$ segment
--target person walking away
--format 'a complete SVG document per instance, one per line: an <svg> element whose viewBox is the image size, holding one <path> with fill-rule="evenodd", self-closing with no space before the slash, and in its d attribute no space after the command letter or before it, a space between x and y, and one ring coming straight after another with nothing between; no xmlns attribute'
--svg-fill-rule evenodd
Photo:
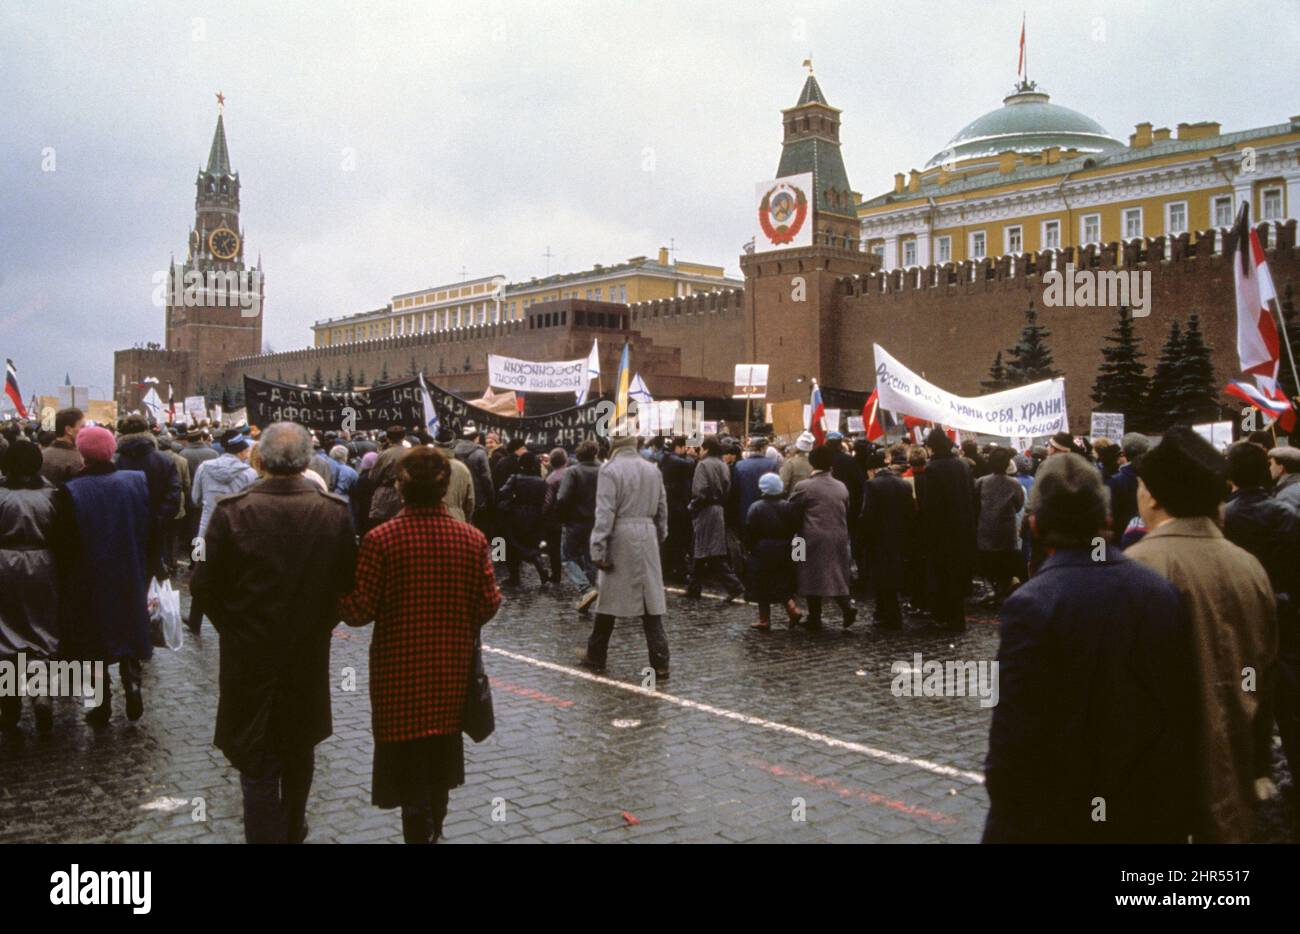
<svg viewBox="0 0 1300 934"><path fill-rule="evenodd" d="M667 579L686 581L689 575L693 542L693 533L691 515L689 511L693 478L696 462L687 452L686 437L675 435L659 466L666 492L669 514L669 535L663 546L663 568Z"/></svg>
<svg viewBox="0 0 1300 934"><path fill-rule="evenodd" d="M351 626L376 625L370 647L370 691L374 739L372 803L382 809L400 808L404 841L409 844L435 843L441 838L451 789L464 783L462 724L473 655L482 626L494 616L501 602L486 538L474 526L452 516L442 502L457 461L439 448L420 447L410 450L399 462L397 487L405 505L394 518L370 531L361 544L354 589L340 601L341 616Z"/></svg>
<svg viewBox="0 0 1300 934"><path fill-rule="evenodd" d="M470 521L491 541L495 533L495 488L486 450L479 442L481 431L471 423L462 428L462 440L456 444L454 451L455 457L467 466L473 479L475 509Z"/></svg>
<svg viewBox="0 0 1300 934"><path fill-rule="evenodd" d="M694 470L690 508L694 530L693 565L687 591L687 597L700 598L705 579L717 578L725 589L728 604L741 596L744 588L729 564L724 509L730 488L730 471L722 456L722 445L716 435L708 435L702 441L703 456Z"/></svg>
<svg viewBox="0 0 1300 934"><path fill-rule="evenodd" d="M815 438L810 431L803 431L796 440L794 453L787 457L780 467L780 475L787 495L791 494L797 483L810 477L813 469L808 459L809 453L813 450L815 443Z"/></svg>
<svg viewBox="0 0 1300 934"><path fill-rule="evenodd" d="M750 442L743 459L737 461L734 467L735 493L738 499L739 511L742 527L750 512L750 507L764 495L760 489L760 477L770 473L777 473L781 467L776 460L768 457L766 453L767 443L763 437L754 437Z"/></svg>
<svg viewBox="0 0 1300 934"><path fill-rule="evenodd" d="M163 555L168 526L175 518L180 503L181 483L178 471L170 456L159 450L158 443L149 431L148 422L141 416L128 416L122 423L122 433L117 442L116 464L120 470L132 470L141 472L145 475L150 497L150 520L148 564L151 576L162 579L168 576Z"/></svg>
<svg viewBox="0 0 1300 934"><path fill-rule="evenodd" d="M751 504L746 515L744 531L748 562L747 574L748 586L747 599L758 603L758 621L751 627L762 632L769 632L771 628L771 607L774 603L785 607L790 628L798 626L803 618L794 599L797 583L792 555L792 540L799 527L799 518L796 508L785 500L783 484L777 472L767 472L758 477L760 498Z"/></svg>
<svg viewBox="0 0 1300 934"><path fill-rule="evenodd" d="M433 445L448 458L451 472L447 490L443 499L443 504L453 518L469 522L475 511L475 491L473 478L467 465L456 458L454 452L455 435L449 427L440 427Z"/></svg>
<svg viewBox="0 0 1300 934"><path fill-rule="evenodd" d="M915 529L916 506L912 487L900 474L888 468L883 453L877 452L868 457L867 479L863 489L863 504L858 529L862 543L861 550L873 584L875 603L874 623L881 628L902 628L902 621L899 594L905 584L905 571L912 554Z"/></svg>
<svg viewBox="0 0 1300 934"><path fill-rule="evenodd" d="M351 505L354 522L358 535L363 535L373 527L369 518L370 509L375 487L372 471L379 454L375 451L368 451L362 455L358 465L358 479L353 488Z"/></svg>
<svg viewBox="0 0 1300 934"><path fill-rule="evenodd" d="M1278 638L1273 587L1259 560L1223 537L1216 522L1226 490L1224 460L1210 443L1185 426L1174 426L1138 464L1138 508L1149 532L1125 553L1168 579L1177 589L1190 621L1197 694L1194 748L1197 762L1192 772L1195 796L1194 840L1201 842L1248 842L1253 832L1257 799L1270 785L1272 710Z"/></svg>
<svg viewBox="0 0 1300 934"><path fill-rule="evenodd" d="M398 425L392 425L385 431L387 445L381 453L371 471L371 475L374 485L369 515L369 521L372 528L395 515L401 509L401 500L396 490L397 462L410 448L404 444L406 429Z"/></svg>
<svg viewBox="0 0 1300 934"><path fill-rule="evenodd" d="M83 412L76 408L66 408L56 412L54 429L56 437L43 452L41 475L56 487L80 472L84 466L84 462L75 445L77 435L84 426L85 421Z"/></svg>
<svg viewBox="0 0 1300 934"><path fill-rule="evenodd" d="M551 581L560 581L562 572L562 527L556 516L556 507L559 488L569 464L568 453L562 448L557 447L552 450L547 458L548 468L544 478L547 486L543 515L543 532L549 564Z"/></svg>
<svg viewBox="0 0 1300 934"><path fill-rule="evenodd" d="M575 453L576 463L566 467L556 498L556 517L562 528L563 570L568 579L578 589L580 596L575 607L581 615L586 615L599 594L596 588L597 573L591 561L590 542L595 520L596 498L600 469L596 462L598 445L589 439L580 443Z"/></svg>
<svg viewBox="0 0 1300 934"><path fill-rule="evenodd" d="M507 547L508 584L519 585L520 562L527 561L535 568L544 587L550 581L539 547L547 487L540 475L540 466L536 455L526 450L514 460L517 472L505 481L498 492L498 508Z"/></svg>
<svg viewBox="0 0 1300 934"><path fill-rule="evenodd" d="M358 474L348 463L348 450L343 444L336 444L330 448L329 457L335 462L336 468L334 486L332 492L348 501L350 507L352 491L358 479Z"/></svg>
<svg viewBox="0 0 1300 934"><path fill-rule="evenodd" d="M58 560L63 557L57 535L59 527L55 487L42 474L42 451L37 445L19 437L11 443L0 458L0 582L0 661L16 667L21 655L25 663L47 663L59 656L60 638ZM21 692L0 694L0 732L17 733L22 710ZM31 693L34 719L38 732L45 733L53 727L51 691ZM18 677L27 678L27 671L15 668Z"/></svg>
<svg viewBox="0 0 1300 934"><path fill-rule="evenodd" d="M591 538L592 563L598 570L596 613L594 625L585 650L579 650L578 659L582 666L602 671L606 664L608 644L617 617L641 617L649 655L649 661L658 682L669 678L669 648L662 620L666 605L658 547L667 535L667 510L666 495L658 467L637 455L635 435L617 435L611 438L611 456L598 475L595 521Z"/></svg>
<svg viewBox="0 0 1300 934"><path fill-rule="evenodd" d="M851 599L851 560L847 513L850 500L848 488L831 474L835 452L831 445L823 445L810 452L809 461L813 469L811 476L796 485L790 500L800 519L800 538L805 546L803 557L796 556L798 590L808 603L807 629L814 632L821 628L823 600L828 597L833 599L842 612L842 625L846 629L853 625L857 614Z"/></svg>
<svg viewBox="0 0 1300 934"><path fill-rule="evenodd" d="M923 472L915 478L918 501L922 545L929 560L929 570L934 582L933 612L936 622L949 632L965 629L964 599L970 585L976 541L974 487L970 467L953 453L953 442L942 429L936 427L927 434L926 445L931 455Z"/></svg>
<svg viewBox="0 0 1300 934"><path fill-rule="evenodd" d="M301 843L307 835L306 806L314 771L314 747L332 734L330 651L332 631L339 621L338 599L352 589L356 555L355 537L347 504L303 477L312 456L311 438L303 427L281 421L265 428L257 449L265 479L223 499L213 509L206 535L206 556L196 572L191 588L209 613L220 638L219 686L214 743L240 773L246 841L250 843Z"/></svg>
<svg viewBox="0 0 1300 934"><path fill-rule="evenodd" d="M236 429L231 429L222 435L223 453L215 458L203 461L192 483L191 494L193 502L201 510L196 534L199 539L205 539L209 522L219 499L242 491L258 480L258 474L249 463L252 447L251 440ZM191 601L189 614L184 621L188 629L196 635L200 634L205 608L200 598L191 586Z"/></svg>
<svg viewBox="0 0 1300 934"><path fill-rule="evenodd" d="M1050 457L1039 472L1031 496L1031 527L1046 556L1037 574L1007 598L1001 608L998 680L985 767L990 806L982 839L987 843L1185 843L1192 826L1193 735L1197 692L1192 666L1190 625L1175 586L1107 542L1099 555L1094 543L1107 527L1107 494L1097 469L1077 454ZM1104 803L1104 820L1098 820L1099 802Z"/></svg>
<svg viewBox="0 0 1300 934"><path fill-rule="evenodd" d="M993 584L992 606L999 605L1009 595L1012 578L1024 579L1025 573L1021 566L1017 535L1017 517L1025 502L1025 491L1017 480L1007 474L1011 460L1011 449L998 446L987 457L988 472L975 480L976 498L976 545L982 573Z"/></svg>
<svg viewBox="0 0 1300 934"><path fill-rule="evenodd" d="M69 644L63 655L96 663L94 689L99 701L86 715L87 722L96 727L106 726L111 716L111 688L107 667L118 664L128 720L137 721L144 713L141 663L152 656L146 592L150 576L149 557L158 546L149 537L155 533L147 479L140 471L119 470L113 462L116 445L112 432L94 425L80 430L76 444L86 464L82 472L61 487L56 512L64 524L57 537L68 545L67 575L61 575L60 604L63 635Z"/></svg>

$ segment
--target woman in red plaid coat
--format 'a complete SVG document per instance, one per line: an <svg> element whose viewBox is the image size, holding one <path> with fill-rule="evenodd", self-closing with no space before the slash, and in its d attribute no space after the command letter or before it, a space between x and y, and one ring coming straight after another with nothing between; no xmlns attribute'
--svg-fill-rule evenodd
<svg viewBox="0 0 1300 934"><path fill-rule="evenodd" d="M397 485L405 506L395 517L372 530L364 537L358 559L355 589L341 603L342 618L350 625L377 624L370 649L370 691L375 742L372 801L379 808L401 807L404 838L407 843L435 843L441 834L451 789L464 783L464 762L461 730L473 652L480 627L494 616L502 600L493 573L488 542L477 528L451 517L442 503L451 475L450 463L442 452L430 447L417 447L405 454L399 462Z"/></svg>

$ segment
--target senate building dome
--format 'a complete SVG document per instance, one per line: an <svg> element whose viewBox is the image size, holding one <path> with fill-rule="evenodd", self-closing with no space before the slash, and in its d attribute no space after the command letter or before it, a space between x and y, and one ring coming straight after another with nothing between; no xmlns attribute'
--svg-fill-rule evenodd
<svg viewBox="0 0 1300 934"><path fill-rule="evenodd" d="M1124 148L1124 144L1112 136L1096 121L1072 109L1051 103L1049 96L1032 82L1022 82L1003 102L1003 106L979 117L960 130L926 165L927 170L948 161L960 161L972 158L995 156L1003 152L1036 153L1054 146L1087 154L1104 153Z"/></svg>

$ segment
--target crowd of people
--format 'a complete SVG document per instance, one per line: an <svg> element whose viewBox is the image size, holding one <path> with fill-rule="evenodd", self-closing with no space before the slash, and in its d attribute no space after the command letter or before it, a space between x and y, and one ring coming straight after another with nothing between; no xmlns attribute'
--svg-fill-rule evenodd
<svg viewBox="0 0 1300 934"><path fill-rule="evenodd" d="M189 577L191 632L209 619L221 637L216 743L241 775L249 842L302 841L316 745L330 734L330 633L338 623L375 626L370 652L375 806L400 809L407 842L438 840L452 789L464 781L462 723L480 632L509 591L526 587L523 569L594 621L578 663L603 670L616 618L640 617L655 678L670 677L665 584L678 583L688 598L752 602L759 634L772 631L774 606L790 628L819 632L828 599L847 631L869 593L880 630L902 630L906 620L958 633L973 600L1001 612L1000 683L986 766L990 805L986 840L1247 841L1257 800L1270 793L1274 723L1295 775L1299 702L1295 602L1300 570L1300 452L1255 434L1222 454L1189 429L1171 428L1155 446L1143 435L1091 442L1062 433L1028 451L956 440L937 427L920 443L877 444L805 432L782 450L765 438L609 436L546 452L469 424L459 433L395 426L378 433L310 432L296 424L176 431L128 415L110 432L71 408L57 413L52 433L11 424L0 443L0 658L76 658L117 666L128 720L144 715L141 665L153 652L148 582ZM102 728L113 716L107 678L87 721ZM0 698L0 730L18 731L21 699ZM53 725L49 698L34 698L33 717L41 732Z"/></svg>

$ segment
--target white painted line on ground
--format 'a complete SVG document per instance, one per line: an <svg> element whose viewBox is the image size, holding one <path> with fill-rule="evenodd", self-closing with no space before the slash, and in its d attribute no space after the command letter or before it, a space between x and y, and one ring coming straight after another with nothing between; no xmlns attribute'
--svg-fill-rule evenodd
<svg viewBox="0 0 1300 934"><path fill-rule="evenodd" d="M643 687L638 684L621 681L577 668L566 666L483 644L483 650L519 662L665 702L684 708L698 711L797 737L833 748L856 752L878 760L922 769L937 775L953 778L959 778L981 785L984 777L980 774L900 754L754 716L699 702Z"/></svg>

